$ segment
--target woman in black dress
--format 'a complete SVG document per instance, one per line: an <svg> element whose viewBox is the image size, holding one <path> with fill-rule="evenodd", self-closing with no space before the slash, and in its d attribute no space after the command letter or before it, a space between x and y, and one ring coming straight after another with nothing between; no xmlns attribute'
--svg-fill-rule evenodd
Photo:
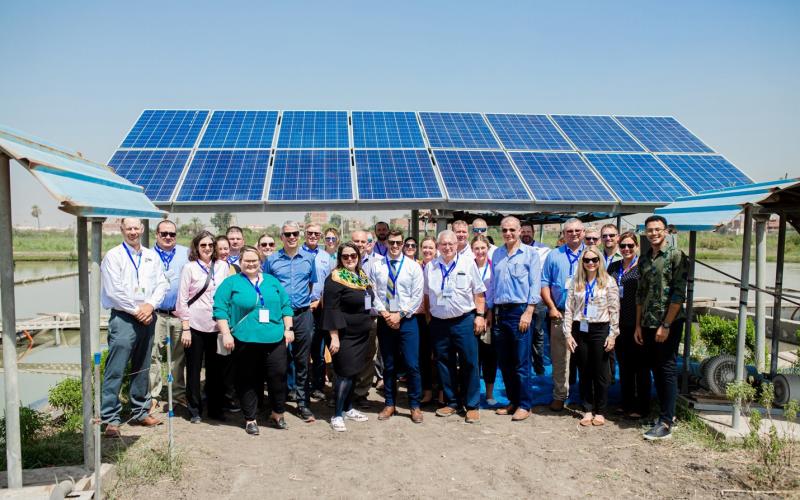
<svg viewBox="0 0 800 500"><path fill-rule="evenodd" d="M372 287L360 264L361 258L357 246L350 241L340 246L337 256L337 266L326 279L323 294L323 329L330 333L329 349L333 358L333 366L336 376L334 387L335 393L335 413L331 420L331 426L337 432L347 431L343 420L366 421L368 417L351 406L352 402L354 379L363 370L366 363L369 334L373 321L369 314L374 295Z"/></svg>
<svg viewBox="0 0 800 500"><path fill-rule="evenodd" d="M627 417L637 419L646 415L649 411L651 385L650 374L644 361L645 357L643 347L634 342L634 332L636 325L636 295L638 282L640 278L638 263L638 238L632 231L621 234L619 246L623 260L612 263L607 271L617 282L620 295L620 334L617 340L615 350L619 365L622 400L622 410Z"/></svg>

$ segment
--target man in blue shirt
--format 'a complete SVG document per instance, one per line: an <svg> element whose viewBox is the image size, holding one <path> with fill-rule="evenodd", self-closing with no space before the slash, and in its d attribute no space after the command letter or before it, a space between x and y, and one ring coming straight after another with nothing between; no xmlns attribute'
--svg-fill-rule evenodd
<svg viewBox="0 0 800 500"><path fill-rule="evenodd" d="M521 421L529 418L533 400L532 382L531 329L536 305L540 302L541 274L541 265L538 254L532 247L522 244L519 238L521 226L519 219L509 216L502 220L500 226L505 244L496 250L492 262L495 314L496 319L493 331L492 341L497 351L499 365L504 379L509 400L509 405L495 411L500 415L513 414L512 421Z"/></svg>
<svg viewBox="0 0 800 500"><path fill-rule="evenodd" d="M316 280L315 257L299 248L300 228L298 222L288 221L282 225L281 239L283 243L283 248L269 257L264 265L264 271L276 277L285 289L290 298L294 314L293 324L294 330L294 341L290 344L295 365L295 375L298 411L302 419L307 422L314 422L314 416L309 408L310 394L309 359L314 330L314 320L310 306L312 302L311 290Z"/></svg>
<svg viewBox="0 0 800 500"><path fill-rule="evenodd" d="M584 225L579 219L573 218L566 221L562 232L567 243L549 252L543 267L541 296L548 309L550 337L550 351L554 380L553 399L550 405L552 411L562 411L569 392L569 376L570 354L563 332L562 322L568 290L580 264L579 259L583 249Z"/></svg>
<svg viewBox="0 0 800 500"><path fill-rule="evenodd" d="M177 231L176 226L171 220L163 220L155 227L156 243L153 249L159 257L165 276L169 283L169 289L161 302L156 309L156 319L155 332L151 355L151 361L149 377L151 398L153 402L153 408L157 407L164 382L162 375L162 351L165 345L167 336L171 339L172 353L172 365L170 369L173 379L173 398L177 403L185 405L185 365L184 348L180 341L182 330L181 320L175 316L175 311L182 268L188 262L188 248L177 244Z"/></svg>

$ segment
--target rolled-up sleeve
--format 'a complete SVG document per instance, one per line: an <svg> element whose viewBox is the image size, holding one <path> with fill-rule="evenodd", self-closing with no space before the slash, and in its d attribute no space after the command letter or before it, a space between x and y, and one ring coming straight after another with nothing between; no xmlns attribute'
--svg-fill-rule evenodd
<svg viewBox="0 0 800 500"><path fill-rule="evenodd" d="M527 303L531 305L537 305L541 300L541 262L538 253L534 251L530 251L530 270L528 280L529 278L529 290Z"/></svg>
<svg viewBox="0 0 800 500"><path fill-rule="evenodd" d="M681 304L685 303L687 290L688 278L688 260L685 254L681 251L675 250L672 256L672 279L670 285L670 293L669 302L675 304Z"/></svg>

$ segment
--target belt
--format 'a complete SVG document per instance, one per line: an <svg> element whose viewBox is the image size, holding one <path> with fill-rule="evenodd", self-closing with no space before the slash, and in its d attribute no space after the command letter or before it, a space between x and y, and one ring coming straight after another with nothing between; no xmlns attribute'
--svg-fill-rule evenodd
<svg viewBox="0 0 800 500"><path fill-rule="evenodd" d="M507 303L503 304L495 304L495 306L501 309L509 309L518 307L522 306L523 307L527 307L528 303Z"/></svg>
<svg viewBox="0 0 800 500"><path fill-rule="evenodd" d="M174 309L156 309L155 311L160 314L163 314L170 315L176 310Z"/></svg>
<svg viewBox="0 0 800 500"><path fill-rule="evenodd" d="M310 307L309 306L306 306L294 309L293 310L294 316L301 314L306 311L309 310Z"/></svg>

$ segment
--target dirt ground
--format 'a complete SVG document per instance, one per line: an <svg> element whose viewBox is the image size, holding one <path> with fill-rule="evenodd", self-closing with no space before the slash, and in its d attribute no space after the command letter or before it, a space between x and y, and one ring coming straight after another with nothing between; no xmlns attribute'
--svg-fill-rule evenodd
<svg viewBox="0 0 800 500"><path fill-rule="evenodd" d="M414 425L403 407L400 415L383 422L376 420L383 401L374 391L370 397L374 404L367 423L348 422L348 432L334 433L327 422L332 410L323 403L311 403L319 420L309 425L287 412L288 431L280 431L262 426L260 436L248 436L243 429L241 416L229 414L229 421L220 425L211 420L193 425L179 416L173 419L175 442L184 462L182 478L178 483L166 478L154 484L132 486L118 493L121 498L249 499L254 498L373 498L377 497L428 498L444 495L451 498L474 497L530 497L665 498L697 498L720 497L722 490L742 488L736 477L746 469L746 462L740 451L716 452L680 439L655 443L643 441L639 424L610 418L605 427L583 428L578 425L579 413L566 411L557 414L544 407L536 408L530 419L519 423L482 409L480 425L465 424L461 417L440 418L426 410L424 424ZM163 425L155 429L123 428L125 435L142 434L141 443L167 439L167 426Z"/></svg>

